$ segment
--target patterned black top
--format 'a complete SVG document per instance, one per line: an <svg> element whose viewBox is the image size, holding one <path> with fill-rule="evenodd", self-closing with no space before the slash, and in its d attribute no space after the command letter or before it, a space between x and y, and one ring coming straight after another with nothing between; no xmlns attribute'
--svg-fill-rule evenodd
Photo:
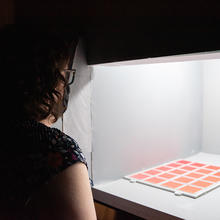
<svg viewBox="0 0 220 220"><path fill-rule="evenodd" d="M0 185L1 189L0 201L11 201L9 202L18 201L25 206L32 194L45 184L47 184L50 179L66 168L79 161L87 165L85 158L76 142L72 138L55 128L50 128L38 122L31 120L15 123L10 128L9 133L14 134L7 141L5 148L1 150L0 171L2 176Z"/></svg>

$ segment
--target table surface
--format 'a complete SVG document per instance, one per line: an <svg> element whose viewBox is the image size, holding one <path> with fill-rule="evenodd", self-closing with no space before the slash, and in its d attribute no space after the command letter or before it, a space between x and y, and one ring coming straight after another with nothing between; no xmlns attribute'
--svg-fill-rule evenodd
<svg viewBox="0 0 220 220"><path fill-rule="evenodd" d="M98 201L119 209L123 210L143 218L147 218L157 220L164 219L162 220L171 219L202 220L220 220L220 187L217 188L195 199L189 197L183 196L177 196L170 192L145 185L138 183L132 183L127 180L122 178L121 179L104 184L96 185L93 188L94 199ZM220 164L220 155L210 154L201 152L190 157L184 158L185 159L199 162L208 163L219 166Z"/></svg>

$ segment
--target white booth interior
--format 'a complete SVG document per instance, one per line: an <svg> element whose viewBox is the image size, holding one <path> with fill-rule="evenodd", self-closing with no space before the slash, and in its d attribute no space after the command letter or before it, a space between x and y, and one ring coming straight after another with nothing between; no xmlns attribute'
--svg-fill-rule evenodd
<svg viewBox="0 0 220 220"><path fill-rule="evenodd" d="M82 43L80 43L76 52L73 67L77 69L75 82L72 86L68 109L63 118L63 130L77 141L87 157L90 175L94 182L94 198L99 201L147 219L178 219L201 220L205 219L220 220L220 188L219 187L196 199L175 195L169 192L141 184L129 182L122 177L126 175L178 159L188 159L220 166L220 53L216 52L174 56L92 65L87 66ZM59 121L56 126L62 127Z"/></svg>

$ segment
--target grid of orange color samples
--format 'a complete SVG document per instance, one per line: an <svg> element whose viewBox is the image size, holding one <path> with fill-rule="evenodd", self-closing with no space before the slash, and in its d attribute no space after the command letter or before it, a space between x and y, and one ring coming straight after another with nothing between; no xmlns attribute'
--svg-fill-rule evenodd
<svg viewBox="0 0 220 220"><path fill-rule="evenodd" d="M191 197L196 198L207 192L216 188L220 185L220 164L219 166L208 164L192 161L181 159L174 161L149 169L123 177L126 179L130 180L130 182L135 182L144 184L173 192L177 195L183 195Z"/></svg>

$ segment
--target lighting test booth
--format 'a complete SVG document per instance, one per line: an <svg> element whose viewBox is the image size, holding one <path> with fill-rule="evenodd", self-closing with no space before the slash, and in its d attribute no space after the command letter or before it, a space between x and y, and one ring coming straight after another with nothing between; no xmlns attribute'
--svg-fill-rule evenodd
<svg viewBox="0 0 220 220"><path fill-rule="evenodd" d="M76 49L73 67L77 70L74 83L72 84L68 109L64 115L63 122L58 121L55 125L76 140L87 158L90 176L94 183L93 190L94 200L146 219L162 220L171 219L202 220L220 220L220 214L220 95L220 51L215 51L149 58L96 64L92 65L87 64L84 46L81 40Z"/></svg>

